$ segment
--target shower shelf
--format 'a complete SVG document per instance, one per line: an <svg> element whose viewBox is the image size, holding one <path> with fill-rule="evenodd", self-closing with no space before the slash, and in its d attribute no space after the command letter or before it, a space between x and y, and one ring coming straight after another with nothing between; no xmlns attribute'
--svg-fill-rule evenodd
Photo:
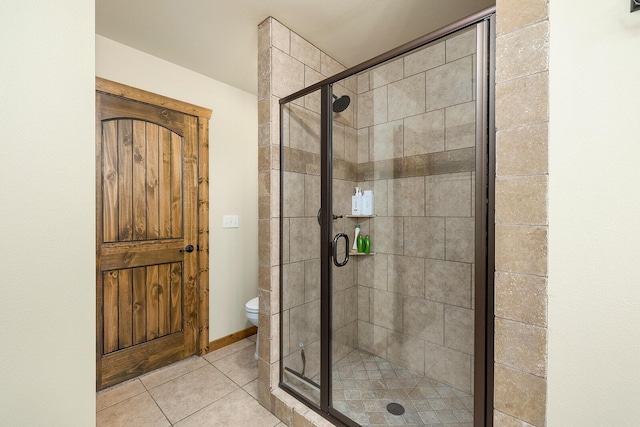
<svg viewBox="0 0 640 427"><path fill-rule="evenodd" d="M375 252L371 252L367 254L368 253L360 252L350 251L349 254L349 256L367 256L376 255L376 253Z"/></svg>
<svg viewBox="0 0 640 427"><path fill-rule="evenodd" d="M345 217L350 218L372 218L376 217L375 213L374 215L345 215Z"/></svg>

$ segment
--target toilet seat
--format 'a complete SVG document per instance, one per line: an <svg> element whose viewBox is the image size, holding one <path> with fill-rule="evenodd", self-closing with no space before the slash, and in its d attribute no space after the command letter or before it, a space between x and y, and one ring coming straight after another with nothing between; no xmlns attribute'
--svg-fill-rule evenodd
<svg viewBox="0 0 640 427"><path fill-rule="evenodd" d="M246 311L252 313L257 313L259 310L259 299L260 298L256 297L246 303L245 306Z"/></svg>

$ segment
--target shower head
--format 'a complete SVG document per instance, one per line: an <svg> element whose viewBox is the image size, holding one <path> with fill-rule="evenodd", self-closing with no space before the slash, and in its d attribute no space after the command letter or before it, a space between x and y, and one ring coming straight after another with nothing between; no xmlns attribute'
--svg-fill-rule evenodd
<svg viewBox="0 0 640 427"><path fill-rule="evenodd" d="M333 112L338 113L342 112L348 107L350 103L350 99L348 95L344 95L338 98L336 95L332 95L334 99L333 106Z"/></svg>

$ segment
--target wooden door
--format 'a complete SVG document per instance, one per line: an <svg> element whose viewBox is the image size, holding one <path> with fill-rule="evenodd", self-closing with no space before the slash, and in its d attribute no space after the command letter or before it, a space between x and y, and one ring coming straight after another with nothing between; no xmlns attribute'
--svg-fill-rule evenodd
<svg viewBox="0 0 640 427"><path fill-rule="evenodd" d="M198 235L198 185L199 117L97 91L96 149L97 158L97 388L101 389L203 351L200 330L202 323L199 318L201 298L198 263L201 240Z"/></svg>

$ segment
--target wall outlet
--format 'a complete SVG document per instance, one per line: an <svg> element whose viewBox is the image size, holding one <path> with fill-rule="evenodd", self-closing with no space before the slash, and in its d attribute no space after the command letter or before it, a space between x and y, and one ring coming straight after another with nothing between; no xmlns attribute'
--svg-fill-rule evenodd
<svg viewBox="0 0 640 427"><path fill-rule="evenodd" d="M239 226L239 219L238 215L223 215L223 222L222 227L225 228L238 228Z"/></svg>

